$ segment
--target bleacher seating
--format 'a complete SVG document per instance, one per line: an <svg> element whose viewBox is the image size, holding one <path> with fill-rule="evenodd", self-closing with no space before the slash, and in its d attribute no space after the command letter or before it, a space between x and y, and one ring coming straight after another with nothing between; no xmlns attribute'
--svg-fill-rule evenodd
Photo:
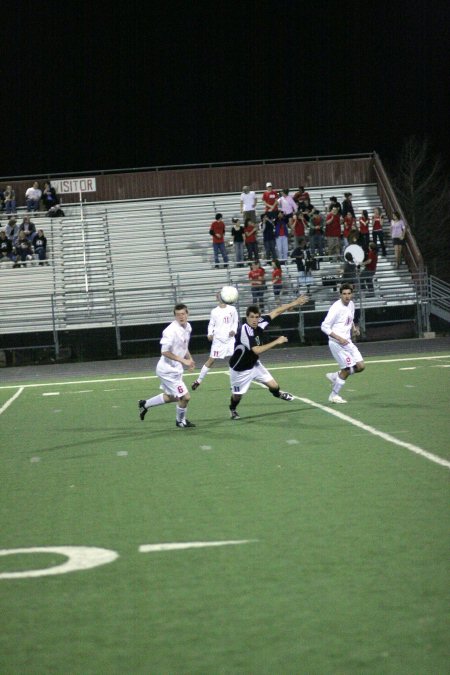
<svg viewBox="0 0 450 675"><path fill-rule="evenodd" d="M229 268L214 269L209 227L217 211L222 213L229 233L231 218L239 215L239 193L129 201L64 206L66 218L52 220L39 215L39 227L43 228L49 241L50 265L46 267L29 266L25 269L11 269L11 265L2 262L1 332L49 330L54 316L56 329L159 323L167 320L173 303L183 301L189 305L191 320L208 318L217 289L226 282L239 285L242 306L252 300L247 277L248 269L234 266L231 247ZM365 307L415 302L415 286L405 265L402 270L394 270L392 247L388 246L388 258L379 257L374 297L365 297ZM312 204L322 211L326 210L331 194L340 198L345 191L352 191L355 214L366 208L371 215L375 206L382 206L374 184L372 185L308 188ZM336 296L333 287L322 286L322 277L339 273L339 263L326 257L321 261L320 269L312 272L315 309L325 311ZM298 274L294 264L289 261L284 270L285 299L298 291ZM269 289L266 294L266 309L274 307L273 295ZM262 213L260 192L257 211Z"/></svg>

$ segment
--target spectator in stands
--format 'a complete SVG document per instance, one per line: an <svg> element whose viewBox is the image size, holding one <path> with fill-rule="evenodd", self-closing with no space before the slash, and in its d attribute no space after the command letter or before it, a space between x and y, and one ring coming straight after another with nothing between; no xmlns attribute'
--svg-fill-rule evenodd
<svg viewBox="0 0 450 675"><path fill-rule="evenodd" d="M363 209L358 222L359 226L360 239L359 244L364 250L367 255L370 241L369 226L370 221L369 216L367 210Z"/></svg>
<svg viewBox="0 0 450 675"><path fill-rule="evenodd" d="M356 218L352 202L352 193L348 192L344 193L344 199L342 203L342 215L345 219L345 216L349 213L351 214L353 218Z"/></svg>
<svg viewBox="0 0 450 675"><path fill-rule="evenodd" d="M16 241L19 234L20 228L15 217L10 217L5 229L7 237L11 242L14 247Z"/></svg>
<svg viewBox="0 0 450 675"><path fill-rule="evenodd" d="M64 211L63 210L59 204L55 204L57 205L52 206L47 213L47 217L64 217L65 215Z"/></svg>
<svg viewBox="0 0 450 675"><path fill-rule="evenodd" d="M265 208L265 212L273 221L276 217L278 212L278 192L273 189L272 183L268 182L266 185L266 189L262 196L262 200Z"/></svg>
<svg viewBox="0 0 450 675"><path fill-rule="evenodd" d="M370 242L366 258L362 264L362 270L360 274L361 288L365 288L368 294L373 294L374 290L373 279L376 272L377 262L378 258L377 251L377 247L374 242Z"/></svg>
<svg viewBox="0 0 450 675"><path fill-rule="evenodd" d="M22 267L26 267L27 261L32 260L34 251L33 247L31 243L27 238L24 230L20 231L14 247L16 255L16 264L19 268L21 262Z"/></svg>
<svg viewBox="0 0 450 675"><path fill-rule="evenodd" d="M294 247L302 245L306 245L306 233L309 227L309 217L306 211L299 211L294 219L292 227L292 232L294 240Z"/></svg>
<svg viewBox="0 0 450 675"><path fill-rule="evenodd" d="M42 266L44 265L44 261L48 266L47 255L47 240L42 229L39 229L33 243L35 252L37 254L39 261L39 265Z"/></svg>
<svg viewBox="0 0 450 675"><path fill-rule="evenodd" d="M275 234L275 226L273 221L268 212L261 215L261 221L263 232L263 241L267 263L271 263L273 259L277 259L277 254Z"/></svg>
<svg viewBox="0 0 450 675"><path fill-rule="evenodd" d="M224 268L228 267L228 257L225 246L225 240L224 236L225 232L225 225L222 219L223 217L221 213L217 213L214 220L211 224L209 232L212 238L215 267L217 270L219 267L219 254L221 255L224 263Z"/></svg>
<svg viewBox="0 0 450 675"><path fill-rule="evenodd" d="M256 206L257 200L255 192L250 190L249 186L243 186L242 192L240 198L240 210L245 223L245 219L249 218L256 223Z"/></svg>
<svg viewBox="0 0 450 675"><path fill-rule="evenodd" d="M279 261L275 259L272 262L272 284L275 301L278 306L281 302L281 294L283 285L282 280L282 272L281 265Z"/></svg>
<svg viewBox="0 0 450 675"><path fill-rule="evenodd" d="M333 197L330 197L330 202L328 206L328 211L330 213L334 207L338 209L338 214L341 215L342 213L342 209L341 205L335 196L331 196Z"/></svg>
<svg viewBox="0 0 450 675"><path fill-rule="evenodd" d="M289 189L283 189L280 197L278 203L280 211L284 214L286 221L290 229L292 227L294 218L297 212L297 205L293 198L289 194Z"/></svg>
<svg viewBox="0 0 450 675"><path fill-rule="evenodd" d="M349 245L349 238L352 231L352 228L356 227L356 223L355 218L349 210L344 217L343 221L342 244L344 249Z"/></svg>
<svg viewBox="0 0 450 675"><path fill-rule="evenodd" d="M36 228L35 224L31 221L29 216L25 216L20 226L19 231L24 231L28 240L32 243L36 235Z"/></svg>
<svg viewBox="0 0 450 675"><path fill-rule="evenodd" d="M259 305L262 311L264 307L264 292L266 288L265 279L265 271L256 260L252 262L248 277L250 281L251 287L252 299L253 303Z"/></svg>
<svg viewBox="0 0 450 675"><path fill-rule="evenodd" d="M344 254L344 264L342 272L342 282L349 283L353 285L356 284L358 273L359 275L359 266L355 262L352 255L349 251Z"/></svg>
<svg viewBox="0 0 450 675"><path fill-rule="evenodd" d="M284 264L288 258L288 239L289 233L287 221L287 217L285 216L281 210L280 210L277 216L275 227L275 231L276 245L278 255L277 257L280 262Z"/></svg>
<svg viewBox="0 0 450 675"><path fill-rule="evenodd" d="M359 227L358 229L358 224L356 220L352 223L350 231L348 235L348 244L350 245L357 244L359 245L360 238Z"/></svg>
<svg viewBox="0 0 450 675"><path fill-rule="evenodd" d="M232 226L231 233L233 240L233 244L235 255L235 261L238 267L242 267L244 264L244 227L240 222L239 218L234 217L232 220Z"/></svg>
<svg viewBox="0 0 450 675"><path fill-rule="evenodd" d="M25 194L27 211L30 212L36 212L39 208L39 204L42 194L42 192L39 187L39 182L35 181L32 186L27 189Z"/></svg>
<svg viewBox="0 0 450 675"><path fill-rule="evenodd" d="M252 220L249 216L245 221L244 226L244 238L248 256L248 260L253 260L258 261L259 257L257 237L257 225Z"/></svg>
<svg viewBox="0 0 450 675"><path fill-rule="evenodd" d="M310 228L309 232L310 236L309 242L311 255L314 256L317 251L320 256L324 256L324 230L323 215L315 208L310 219Z"/></svg>
<svg viewBox="0 0 450 675"><path fill-rule="evenodd" d="M1 229L0 234L0 262L7 261L14 261L15 260L13 252L13 246L11 240L7 236L5 231Z"/></svg>
<svg viewBox="0 0 450 675"><path fill-rule="evenodd" d="M297 210L303 210L310 207L310 200L309 193L305 190L304 186L299 186L298 189L293 196L293 198L297 205Z"/></svg>
<svg viewBox="0 0 450 675"><path fill-rule="evenodd" d="M386 257L386 249L384 241L383 222L383 216L379 208L375 208L374 213L372 219L372 235L373 241L377 246L378 251L378 241L380 245L382 250L382 255Z"/></svg>
<svg viewBox="0 0 450 675"><path fill-rule="evenodd" d="M7 185L3 193L4 209L6 214L11 214L16 213L16 199L15 192L12 188L11 185Z"/></svg>
<svg viewBox="0 0 450 675"><path fill-rule="evenodd" d="M341 220L341 215L340 217L338 206L334 206L331 211L327 214L325 224L325 231L327 242L327 251L329 256L339 255L340 253Z"/></svg>
<svg viewBox="0 0 450 675"><path fill-rule="evenodd" d="M398 211L393 211L390 229L391 236L394 248L396 266L396 270L400 268L402 260L403 247L405 243L406 227L404 221L402 220Z"/></svg>
<svg viewBox="0 0 450 675"><path fill-rule="evenodd" d="M52 187L50 182L48 181L44 183L44 187L42 193L42 200L45 210L47 211L54 206L58 204L58 201L55 188Z"/></svg>

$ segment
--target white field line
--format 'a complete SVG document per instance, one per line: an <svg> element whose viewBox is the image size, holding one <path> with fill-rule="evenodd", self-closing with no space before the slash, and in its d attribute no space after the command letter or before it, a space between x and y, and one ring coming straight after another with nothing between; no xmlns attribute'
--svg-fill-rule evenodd
<svg viewBox="0 0 450 675"><path fill-rule="evenodd" d="M232 545L238 545L255 542L258 540L226 540L224 541L194 542L167 543L143 545L139 546L139 552L143 553L176 550L182 550L196 548L212 547Z"/></svg>
<svg viewBox="0 0 450 675"><path fill-rule="evenodd" d="M4 412L5 412L8 407L20 396L24 389L24 385L18 389L18 390L0 409L0 415Z"/></svg>
<svg viewBox="0 0 450 675"><path fill-rule="evenodd" d="M146 376L139 376L121 377L97 379L67 381L59 382L35 383L21 385L23 388L52 387L69 385L92 384L97 384L115 382L122 382L160 379L155 375L150 375ZM450 359L450 354L446 355L419 357L406 357L390 359L379 359L369 360L365 359L365 363L369 365L374 364L420 361L426 361L442 359ZM270 366L270 371L319 368L330 367L336 367L336 361L331 362L313 364L295 365ZM226 370L211 370L208 374L208 378L212 375L219 375L228 374L228 369ZM13 385L4 385L0 386L0 390L17 388L19 384ZM184 372L184 377L192 375L195 376L195 373Z"/></svg>

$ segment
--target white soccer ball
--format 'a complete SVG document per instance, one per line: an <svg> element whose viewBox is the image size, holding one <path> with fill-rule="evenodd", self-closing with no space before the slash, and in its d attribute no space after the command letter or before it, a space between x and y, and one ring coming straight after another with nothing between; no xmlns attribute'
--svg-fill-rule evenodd
<svg viewBox="0 0 450 675"><path fill-rule="evenodd" d="M239 294L237 288L233 286L224 286L220 292L220 297L223 302L227 304L234 304L238 300Z"/></svg>

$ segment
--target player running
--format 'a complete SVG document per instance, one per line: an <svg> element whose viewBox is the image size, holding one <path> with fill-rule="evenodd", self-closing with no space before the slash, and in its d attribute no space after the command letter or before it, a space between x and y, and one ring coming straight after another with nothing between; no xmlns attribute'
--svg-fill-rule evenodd
<svg viewBox="0 0 450 675"><path fill-rule="evenodd" d="M274 318L289 310L302 305L308 301L309 296L305 294L291 302L280 306L273 310L270 314L262 315L259 305L251 305L246 308L246 322L239 326L235 338L235 346L233 354L229 361L230 384L232 393L229 407L232 420L239 420L240 417L236 409L240 402L242 397L248 390L252 381L258 382L265 385L274 396L288 401L293 400L293 394L281 391L279 385L259 359L260 354L289 341L287 337L281 336L265 344L263 342L264 331Z"/></svg>
<svg viewBox="0 0 450 675"><path fill-rule="evenodd" d="M210 352L210 356L202 367L198 376L191 386L193 390L197 389L217 359L224 359L232 355L234 348L234 337L236 333L238 325L238 315L235 307L222 301L219 293L216 294L218 305L211 312L207 333L208 340L212 342Z"/></svg>
<svg viewBox="0 0 450 675"><path fill-rule="evenodd" d="M328 400L336 404L342 404L348 402L338 394L349 376L363 371L365 367L362 356L358 349L352 342L352 332L355 336L359 335L359 328L354 322L355 306L353 300L353 285L345 283L340 286L340 299L333 303L321 325L321 330L329 337L329 348L340 369L337 373L327 373L326 376L332 384L332 390Z"/></svg>
<svg viewBox="0 0 450 675"><path fill-rule="evenodd" d="M156 373L160 380L163 393L146 400L139 400L138 404L140 419L144 420L149 408L168 403L176 403L176 426L182 428L196 427L186 417L187 408L190 398L189 392L182 378L185 365L191 372L194 368L195 363L190 354L188 347L192 329L188 321L188 307L183 304L176 304L174 310L175 320L164 329L160 342L161 346L161 355L156 368Z"/></svg>

